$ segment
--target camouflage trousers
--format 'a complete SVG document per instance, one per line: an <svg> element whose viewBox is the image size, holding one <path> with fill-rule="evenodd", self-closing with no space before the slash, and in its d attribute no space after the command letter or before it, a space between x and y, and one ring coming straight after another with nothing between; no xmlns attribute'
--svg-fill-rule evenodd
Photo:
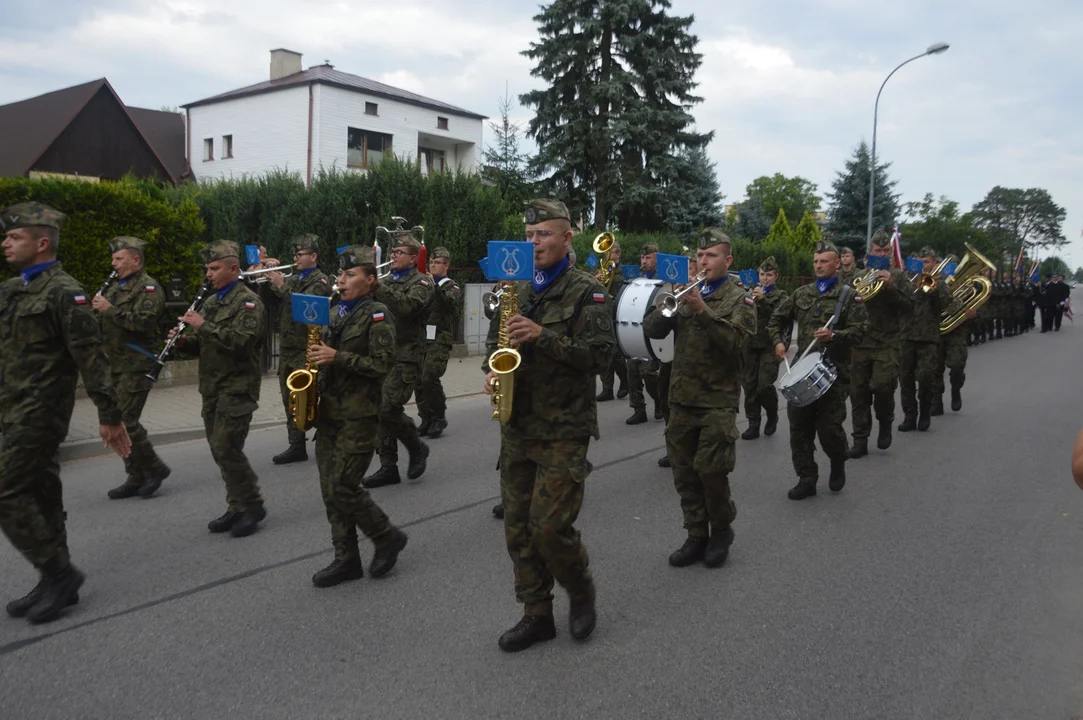
<svg viewBox="0 0 1083 720"><path fill-rule="evenodd" d="M14 547L40 572L51 573L64 569L69 563L62 484L59 476L58 449L63 436L54 435L43 429L17 425L0 426L2 436L0 448L0 527Z"/></svg>
<svg viewBox="0 0 1083 720"><path fill-rule="evenodd" d="M949 379L952 388L961 389L965 381L965 369L968 356L965 333L965 329L960 329L942 337L937 351L937 363L933 380L933 397L941 397L945 391L944 375L946 369L949 373Z"/></svg>
<svg viewBox="0 0 1083 720"><path fill-rule="evenodd" d="M746 417L750 425L759 425L761 417L761 408L765 410L768 416L778 415L778 397L774 384L777 379L780 362L772 349L745 349L744 351L744 372L742 380L744 395L744 408Z"/></svg>
<svg viewBox="0 0 1083 720"><path fill-rule="evenodd" d="M895 391L898 384L898 347L891 346L874 349L855 348L851 354L849 395L852 403L854 440L870 438L874 410L877 421L891 424L895 417Z"/></svg>
<svg viewBox="0 0 1083 720"><path fill-rule="evenodd" d="M738 436L736 424L736 408L700 408L674 404L671 408L671 417L665 431L667 454L673 470L674 482L680 502L685 528L690 537L707 539L710 535L709 530L716 532L729 526L736 517L736 507L731 497L729 474L735 469L736 457L735 442Z"/></svg>
<svg viewBox="0 0 1083 720"><path fill-rule="evenodd" d="M672 362L658 364L659 368L657 384L659 402L663 411L664 420L668 424L670 416L669 394L672 371Z"/></svg>
<svg viewBox="0 0 1083 720"><path fill-rule="evenodd" d="M258 404L246 396L221 395L214 397L203 397L202 413L206 434L212 457L219 468L225 485L229 512L240 512L262 508L263 504L256 475L243 451L253 414Z"/></svg>
<svg viewBox="0 0 1083 720"><path fill-rule="evenodd" d="M654 402L658 403L657 384L659 365L657 361L648 361L632 359L628 359L626 364L629 387L629 401L632 409L646 409L646 400L644 394L644 388Z"/></svg>
<svg viewBox="0 0 1083 720"><path fill-rule="evenodd" d="M420 418L424 422L444 417L446 410L446 398L441 380L446 371L451 349L451 345L428 342L419 382L415 392L415 397Z"/></svg>
<svg viewBox="0 0 1083 720"><path fill-rule="evenodd" d="M140 420L150 390L154 383L141 372L113 373L112 379L117 394L123 421L131 441L131 451L129 457L123 459L127 478L125 484L131 487L139 487L145 479L157 476L164 472L165 465L157 455Z"/></svg>
<svg viewBox="0 0 1083 720"><path fill-rule="evenodd" d="M361 483L373 458L378 431L378 417L372 417L359 420L341 421L323 421L318 424L315 445L321 492L331 533L336 559L355 558L359 556L357 528L377 546L390 536L392 528L387 516L373 500Z"/></svg>
<svg viewBox="0 0 1083 720"><path fill-rule="evenodd" d="M608 391L612 392L614 389L614 377L618 379L622 387L628 388L628 381L626 361L618 348L615 348L605 371L600 374L603 392Z"/></svg>
<svg viewBox="0 0 1083 720"><path fill-rule="evenodd" d="M918 342L906 340L901 345L899 358L900 392L902 409L905 416L916 416L921 403L931 402L939 346L939 342Z"/></svg>
<svg viewBox="0 0 1083 720"><path fill-rule="evenodd" d="M845 383L836 381L822 397L807 406L798 407L789 402L787 411L790 427L790 443L793 466L800 482L816 485L818 478L818 466L814 458L815 450L814 441L818 436L821 447L829 459L846 460L848 453L848 444L843 424L846 417L846 400L848 389Z"/></svg>
<svg viewBox="0 0 1083 720"><path fill-rule="evenodd" d="M284 354L280 356L278 374L283 405L285 410L288 441L290 445L302 444L306 443L306 433L297 428L293 422L289 408L289 400L290 392L285 382L292 372L305 366L305 355L301 354Z"/></svg>
<svg viewBox="0 0 1083 720"><path fill-rule="evenodd" d="M589 437L578 440L530 440L505 426L501 428L500 472L506 544L513 563L516 598L528 615L552 614L552 591L555 579L574 598L581 598L593 592L593 580L588 568L588 555L574 526L583 502L585 480L592 468L587 456Z"/></svg>
<svg viewBox="0 0 1083 720"><path fill-rule="evenodd" d="M420 448L420 437L412 419L405 414L405 405L409 400L419 379L419 365L411 362L395 362L384 380L379 418L379 432L377 444L382 467L395 467L398 462L398 442L402 442L409 452L414 452Z"/></svg>

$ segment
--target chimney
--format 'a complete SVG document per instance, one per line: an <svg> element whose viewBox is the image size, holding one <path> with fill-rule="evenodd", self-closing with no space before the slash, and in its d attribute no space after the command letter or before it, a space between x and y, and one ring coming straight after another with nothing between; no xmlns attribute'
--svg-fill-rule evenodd
<svg viewBox="0 0 1083 720"><path fill-rule="evenodd" d="M274 81L302 71L302 54L286 49L280 48L271 50L270 67L270 80Z"/></svg>

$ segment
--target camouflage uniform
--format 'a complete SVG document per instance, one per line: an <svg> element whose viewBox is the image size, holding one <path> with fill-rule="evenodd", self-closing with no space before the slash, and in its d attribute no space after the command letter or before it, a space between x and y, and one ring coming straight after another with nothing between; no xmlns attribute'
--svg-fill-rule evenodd
<svg viewBox="0 0 1083 720"><path fill-rule="evenodd" d="M689 538L705 539L710 535L727 532L736 515L736 507L732 500L728 476L735 469L736 457L735 442L738 437L736 423L746 342L756 334L756 311L741 286L724 276L719 282L703 286L706 309L697 314L681 303L675 316L667 318L653 307L644 318L644 330L648 337L662 338L674 330L674 355L670 393L670 419L666 429L667 451ZM704 232L711 240L700 239L700 247L719 244L713 228Z"/></svg>
<svg viewBox="0 0 1083 720"><path fill-rule="evenodd" d="M100 335L86 291L56 263L24 269L24 277L11 278L0 285L0 449L0 526L13 546L46 577L65 573L70 566L62 491L57 455L59 446L67 434L74 406L78 375L82 377L86 392L97 408L100 425L116 426L123 422ZM43 226L60 229L65 218L61 213L37 203L24 203L7 208L0 217L3 230Z"/></svg>
<svg viewBox="0 0 1083 720"><path fill-rule="evenodd" d="M900 356L900 375L901 403L906 423L899 429L906 429L920 411L924 416L931 411L933 385L940 343L939 326L942 312L951 303L951 295L943 281L939 278L933 291L927 292L915 289L912 295L912 310L904 318ZM936 256L931 250L925 249L921 257Z"/></svg>
<svg viewBox="0 0 1083 720"><path fill-rule="evenodd" d="M614 394L614 378L619 380L621 388L626 391L629 385L626 361L618 346L615 346L614 352L607 367L600 375L603 395L600 399L611 399L605 396ZM618 263L615 267L611 276L610 281L606 289L611 302L615 302L617 296L623 283L622 265Z"/></svg>
<svg viewBox="0 0 1083 720"><path fill-rule="evenodd" d="M800 483L814 488L818 480L818 469L814 456L814 438L818 436L822 449L834 465L841 467L848 455L847 439L843 425L846 415L846 402L851 348L860 343L867 331L868 319L864 307L857 293L848 293L849 297L843 304L833 329L836 336L826 346L826 358L834 364L838 375L837 380L825 394L804 408L788 404L787 412L790 426L790 441L793 464ZM812 343L814 332L822 327L834 313L844 285L836 277L836 282L822 294L815 282L798 288L775 309L768 324L768 332L774 345L782 343L782 330L794 320L798 325L797 350L802 353ZM817 248L825 247L828 252L833 246L823 241Z"/></svg>
<svg viewBox="0 0 1083 720"><path fill-rule="evenodd" d="M435 337L426 340L424 362L421 372L420 382L415 392L419 414L424 427L437 419L444 419L446 410L446 399L441 380L446 370L455 335L462 312L461 287L447 276L437 280L433 278L435 285L434 298L426 330ZM434 248L431 258L443 257L451 259L446 248Z"/></svg>
<svg viewBox="0 0 1083 720"><path fill-rule="evenodd" d="M275 300L278 307L278 322L279 352L278 375L290 446L303 448L306 441L306 434L295 426L289 413L289 400L290 392L286 385L287 378L294 371L305 367L308 330L308 325L293 320L292 307L292 297L293 293L326 297L331 296L331 279L317 267L308 270L300 271L285 279L282 288L277 288L268 282L268 291ZM294 252L305 251L318 252L318 237L310 234L296 237L291 244Z"/></svg>
<svg viewBox="0 0 1083 720"><path fill-rule="evenodd" d="M646 412L646 399L644 393L644 388L655 404L655 413L656 417L661 411L660 400L658 393L658 377L661 364L655 360L645 360L628 358L626 362L626 372L628 380L629 396L629 405L636 411ZM649 254L658 252L657 244L649 243L641 248L641 254ZM657 273L656 269L649 272L642 273L641 278L654 279Z"/></svg>
<svg viewBox="0 0 1083 720"><path fill-rule="evenodd" d="M98 316L105 349L126 428L131 441L131 454L124 461L127 489L137 490L145 480L162 476L169 471L156 453L139 419L154 381L145 376L156 364L154 359L129 348L126 344L130 343L151 351L158 349L159 324L165 311L165 294L159 283L141 269L129 277L116 281L103 295L113 305ZM110 247L115 250L127 249L142 253L145 242L139 239L122 237L114 240Z"/></svg>
<svg viewBox="0 0 1083 720"><path fill-rule="evenodd" d="M755 428L755 437L759 434L761 407L766 411L768 422L777 422L778 408L778 397L775 388L780 361L775 354L774 347L767 332L768 323L775 308L789 296L784 290L772 286L766 289L762 297L753 300L756 312L756 332L748 341L744 350L743 388L745 413L749 424L749 434ZM777 264L772 256L760 265L760 272L778 272Z"/></svg>

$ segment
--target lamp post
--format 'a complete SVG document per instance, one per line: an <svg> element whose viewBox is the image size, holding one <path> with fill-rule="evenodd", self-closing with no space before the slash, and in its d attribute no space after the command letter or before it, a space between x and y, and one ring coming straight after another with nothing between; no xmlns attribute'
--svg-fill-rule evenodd
<svg viewBox="0 0 1083 720"><path fill-rule="evenodd" d="M876 135L878 115L878 105L881 93L888 80L900 69L909 63L926 56L943 53L949 49L949 44L940 42L929 46L925 52L909 59L900 64L888 74L879 89L874 107L874 120L870 164L870 181L866 246L866 252L871 245L871 237L872 233L875 190Z"/></svg>

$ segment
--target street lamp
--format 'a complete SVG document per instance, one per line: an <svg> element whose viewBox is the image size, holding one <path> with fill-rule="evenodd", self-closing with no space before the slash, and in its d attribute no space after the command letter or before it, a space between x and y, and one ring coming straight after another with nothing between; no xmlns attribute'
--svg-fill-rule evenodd
<svg viewBox="0 0 1083 720"><path fill-rule="evenodd" d="M868 215L867 228L866 253L871 245L875 189L876 134L878 114L878 104L883 88L893 75L904 66L913 61L929 55L941 54L949 49L949 44L941 42L929 46L926 51L903 62L890 72L881 85L876 97L874 109L874 119L870 165L870 181Z"/></svg>

